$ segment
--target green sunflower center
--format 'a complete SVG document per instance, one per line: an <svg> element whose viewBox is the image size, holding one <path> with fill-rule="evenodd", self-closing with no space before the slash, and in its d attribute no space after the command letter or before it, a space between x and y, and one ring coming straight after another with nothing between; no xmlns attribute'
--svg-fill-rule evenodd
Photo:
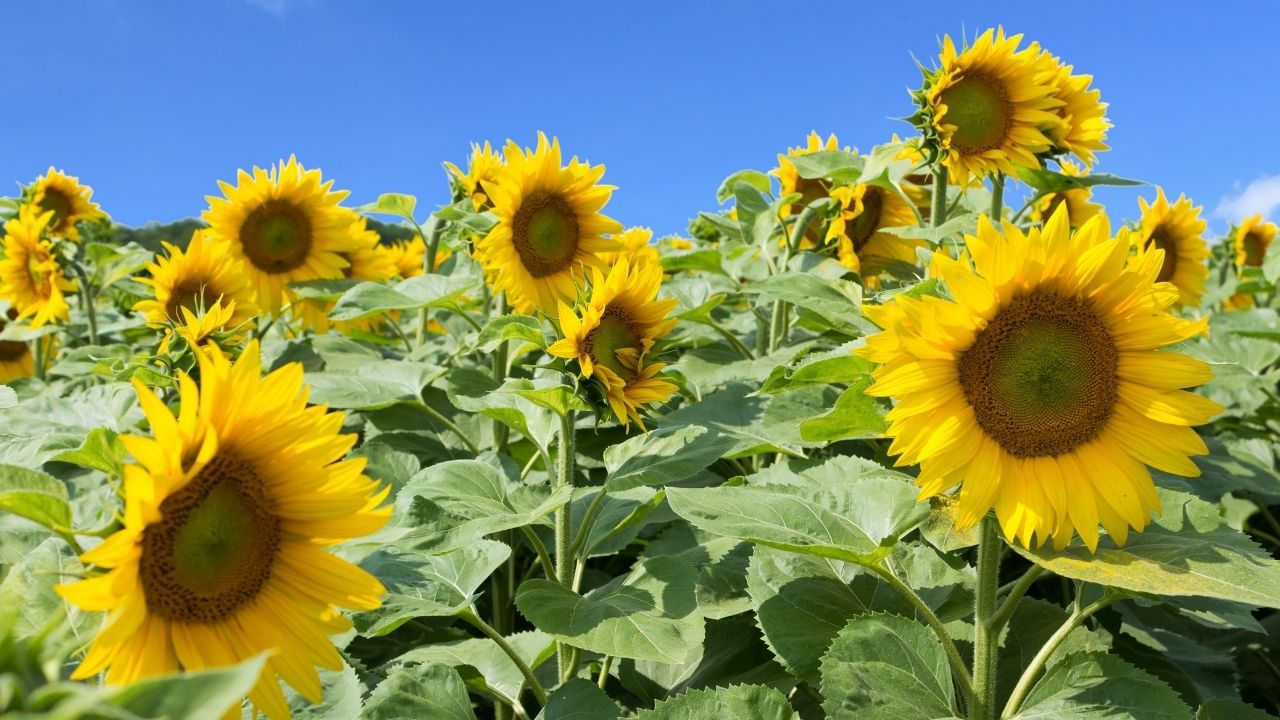
<svg viewBox="0 0 1280 720"><path fill-rule="evenodd" d="M285 273L303 265L310 254L313 238L311 221L305 211L293 203L285 200L273 199L265 202L251 211L243 222L240 229L240 240L244 254L254 266L265 272L273 274Z"/></svg>
<svg viewBox="0 0 1280 720"><path fill-rule="evenodd" d="M877 187L868 187L862 198L863 212L853 219L846 227L846 233L852 242L855 253L859 253L879 228L884 203L883 190Z"/></svg>
<svg viewBox="0 0 1280 720"><path fill-rule="evenodd" d="M1245 266L1258 267L1262 265L1266 252L1267 246L1261 234L1255 231L1247 233L1243 241L1244 250L1245 252L1244 262Z"/></svg>
<svg viewBox="0 0 1280 720"><path fill-rule="evenodd" d="M1013 110L1003 83L999 79L980 73L968 72L955 83L940 93L940 102L948 108L941 121L956 126L949 140L953 148L963 154L970 155L999 147L1004 144L1012 124Z"/></svg>
<svg viewBox="0 0 1280 720"><path fill-rule="evenodd" d="M62 191L48 186L44 191L41 199L38 204L41 211L45 212L53 211L53 216L50 227L59 232L65 231L64 223L71 215L73 211L72 199Z"/></svg>
<svg viewBox="0 0 1280 720"><path fill-rule="evenodd" d="M167 317L176 320L182 319L179 309L184 307L197 316L217 298L208 296L206 283L192 279L181 282L171 290L165 309Z"/></svg>
<svg viewBox="0 0 1280 720"><path fill-rule="evenodd" d="M186 622L215 622L226 618L257 595L270 576L272 565L281 541L280 520L271 514L263 482L251 466L233 457L218 454L189 483L160 503L160 520L148 526L143 533L140 575L148 609L167 619Z"/></svg>
<svg viewBox="0 0 1280 720"><path fill-rule="evenodd" d="M1058 295L1048 290L1037 290L1012 300L978 333L972 346L959 356L959 382L981 428L1007 452L1018 457L1055 456L1069 452L1096 437L1109 418L1117 400L1117 350L1108 329L1087 301Z"/></svg>
<svg viewBox="0 0 1280 720"><path fill-rule="evenodd" d="M625 349L639 350L641 343L641 337L626 312L611 305L602 315L599 325L588 333L584 343L586 352L594 362L611 370L624 380L629 379L633 371L618 358L618 351Z"/></svg>
<svg viewBox="0 0 1280 720"><path fill-rule="evenodd" d="M1175 276L1178 265L1177 243L1174 235L1162 225L1156 228L1147 243L1147 247L1153 246L1165 252L1163 262L1157 276L1157 282L1168 282Z"/></svg>
<svg viewBox="0 0 1280 720"><path fill-rule="evenodd" d="M558 194L536 190L524 198L512 221L513 244L526 270L537 279L568 269L577 255L580 238L580 229L577 215L570 204Z"/></svg>

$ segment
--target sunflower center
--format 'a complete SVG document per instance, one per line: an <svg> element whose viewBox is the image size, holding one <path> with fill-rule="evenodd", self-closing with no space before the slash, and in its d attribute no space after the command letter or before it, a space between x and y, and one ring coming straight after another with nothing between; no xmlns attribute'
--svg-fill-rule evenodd
<svg viewBox="0 0 1280 720"><path fill-rule="evenodd" d="M1004 85L997 79L981 73L970 72L964 75L959 81L942 91L939 101L948 108L941 121L955 127L950 139L952 147L964 154L975 154L1001 146L1008 135L1012 121L1012 109Z"/></svg>
<svg viewBox="0 0 1280 720"><path fill-rule="evenodd" d="M875 233L879 226L884 202L882 190L876 187L867 187L862 199L863 212L853 219L847 227L847 234L852 242L855 253L860 253L862 249Z"/></svg>
<svg viewBox="0 0 1280 720"><path fill-rule="evenodd" d="M1243 243L1245 253L1244 264L1247 266L1258 267L1262 265L1265 255L1267 247L1260 233L1256 232L1248 232L1245 237Z"/></svg>
<svg viewBox="0 0 1280 720"><path fill-rule="evenodd" d="M142 536L141 579L148 609L169 620L188 622L214 622L224 619L243 605L255 598L270 576L272 565L281 541L280 521L270 511L263 482L251 466L233 457L219 453L191 481L160 504L160 520L148 526Z"/></svg>
<svg viewBox="0 0 1280 720"><path fill-rule="evenodd" d="M972 346L959 356L959 382L981 428L1009 454L1019 457L1055 456L1069 452L1094 438L1109 419L1118 397L1116 372L1118 353L1108 329L1086 301L1058 295L1052 291L1038 290L1010 301L977 335Z"/></svg>
<svg viewBox="0 0 1280 720"><path fill-rule="evenodd" d="M586 352L594 362L611 370L624 380L629 378L633 371L618 356L618 351L625 349L638 349L641 344L641 339L628 314L621 309L611 306L603 314L598 325L586 335L584 344Z"/></svg>
<svg viewBox="0 0 1280 720"><path fill-rule="evenodd" d="M27 256L27 270L33 289L39 290L45 285L46 275L43 266L43 259L34 253L29 253Z"/></svg>
<svg viewBox="0 0 1280 720"><path fill-rule="evenodd" d="M189 280L180 283L171 290L165 310L168 317L172 319L181 319L180 308L185 307L195 315L199 315L202 307L207 308L208 304L205 297L206 283Z"/></svg>
<svg viewBox="0 0 1280 720"><path fill-rule="evenodd" d="M577 214L566 200L558 194L540 191L536 191L524 198L512 221L513 244L526 270L536 278L552 275L569 267L576 256L580 239L580 230Z"/></svg>
<svg viewBox="0 0 1280 720"><path fill-rule="evenodd" d="M1158 226L1152 234L1147 244L1148 249L1153 245L1164 252L1163 263L1157 275L1157 282L1168 282L1174 276L1178 266L1177 245L1171 233L1163 226Z"/></svg>
<svg viewBox="0 0 1280 720"><path fill-rule="evenodd" d="M60 190L53 188L45 188L44 192L38 205L43 212L53 211L51 226L62 231L64 222L72 213L73 205L70 197Z"/></svg>
<svg viewBox="0 0 1280 720"><path fill-rule="evenodd" d="M263 271L274 274L287 272L303 265L310 253L312 242L312 228L310 220L303 210L289 201L274 199L265 202L250 212L242 224L240 233L243 251L252 264Z"/></svg>

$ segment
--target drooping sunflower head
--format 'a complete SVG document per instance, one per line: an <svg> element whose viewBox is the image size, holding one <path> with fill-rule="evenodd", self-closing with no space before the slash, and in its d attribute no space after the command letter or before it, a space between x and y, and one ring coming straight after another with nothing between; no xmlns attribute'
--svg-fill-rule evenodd
<svg viewBox="0 0 1280 720"><path fill-rule="evenodd" d="M1208 364L1163 348L1207 332L1207 319L1183 320L1167 311L1179 298L1171 286L1158 282L1159 254L1130 255L1127 237L1112 237L1106 215L1099 215L1071 234L1063 207L1042 227L1025 234L1008 222L1000 232L984 217L959 260L936 253L931 272L945 283L955 300L900 295L890 303L865 310L884 331L869 338L859 354L881 364L868 394L895 399L888 432L899 465L920 464L921 496L933 496L958 486L957 523L971 527L993 506L1007 538L1033 548L1052 538L1062 548L1077 532L1091 551L1097 548L1099 523L1117 543L1124 543L1130 528L1142 530L1159 504L1147 466L1178 475L1200 474L1190 457L1208 452L1192 426L1205 423L1222 409L1215 403L1183 389L1208 381L1213 376Z"/></svg>
<svg viewBox="0 0 1280 720"><path fill-rule="evenodd" d="M914 94L920 109L911 119L923 133L928 157L941 156L953 184L968 185L971 180L1000 172L1013 175L1017 166L1037 168L1042 164L1038 156L1054 147L1046 131L1062 123L1054 111L1062 102L1053 97L1056 88L1038 70L1039 47L1032 45L1019 50L1021 35L1005 36L1003 29L988 30L959 53L949 36L944 38L939 69L926 73L925 87Z"/></svg>
<svg viewBox="0 0 1280 720"><path fill-rule="evenodd" d="M1235 230L1233 235L1236 264L1241 267L1261 267L1268 249L1280 231L1275 223L1265 222L1260 214L1245 219Z"/></svg>
<svg viewBox="0 0 1280 720"><path fill-rule="evenodd" d="M49 232L55 236L78 242L81 236L76 225L82 221L90 221L107 217L97 204L91 201L93 189L79 183L78 178L69 176L51 166L45 174L37 179L31 189L31 202L43 212L53 212L53 218L49 224Z"/></svg>
<svg viewBox="0 0 1280 720"><path fill-rule="evenodd" d="M43 211L33 204L20 205L18 215L5 223L4 258L0 262L0 294L8 298L18 313L14 320L29 320L31 328L38 328L50 323L64 322L69 319L69 307L65 295L76 288L66 277L58 254L48 237L50 225L54 217L53 211Z"/></svg>
<svg viewBox="0 0 1280 720"><path fill-rule="evenodd" d="M483 184L496 182L504 164L502 153L492 148L487 140L483 145L473 143L467 171L463 172L458 166L447 160L444 164L454 178L464 197L470 198L475 211L481 212L492 208L492 202Z"/></svg>
<svg viewBox="0 0 1280 720"><path fill-rule="evenodd" d="M1145 198L1140 198L1142 216L1139 227L1129 237L1140 254L1161 250L1163 259L1157 281L1172 283L1179 291L1181 305L1197 307L1204 292L1208 271L1206 260L1211 253L1203 236L1207 224L1200 216L1201 208L1193 205L1186 196L1180 196L1175 203L1170 204L1162 189L1158 189L1156 201L1149 204Z"/></svg>
<svg viewBox="0 0 1280 720"><path fill-rule="evenodd" d="M238 173L237 185L219 182L225 197L207 197L211 207L203 213L213 238L225 247L225 251L241 263L256 292L256 302L266 312L278 314L284 300L284 288L289 282L343 277L347 262L340 254L354 248L355 241L350 232L351 213L339 205L347 192L331 190L333 181L323 181L319 170L306 170L292 157L267 171L256 166L251 174L242 170Z"/></svg>
<svg viewBox="0 0 1280 720"><path fill-rule="evenodd" d="M495 293L505 293L511 306L524 315L536 310L552 314L561 302L573 302L586 269L605 267L604 253L620 251L621 244L607 236L621 232L621 224L600 213L615 188L599 184L605 167L588 165L575 157L563 166L559 142L540 133L536 149L523 149L511 140L504 151L506 163L496 182L482 182L499 222L484 236L475 239L475 256L482 265Z"/></svg>
<svg viewBox="0 0 1280 720"><path fill-rule="evenodd" d="M1088 167L1096 162L1096 153L1110 149L1104 142L1111 124L1106 118L1107 103L1100 102L1100 90L1090 88L1093 78L1089 75L1072 75L1073 68L1045 50L1039 57L1041 78L1054 88L1053 99L1058 103L1053 111L1061 122L1048 126L1047 133L1054 145L1055 153L1072 154Z"/></svg>
<svg viewBox="0 0 1280 720"><path fill-rule="evenodd" d="M254 288L243 269L242 263L233 256L222 251L205 230L196 230L185 251L167 242L163 243L167 255L156 259L146 267L150 277L138 277L138 282L152 286L155 298L138 302L133 309L145 314L148 325L157 328L185 322L184 308L198 316L206 316L205 311L221 300L220 316L225 316L229 324L217 329L233 329L243 326L250 327L258 311L254 298Z"/></svg>
<svg viewBox="0 0 1280 720"><path fill-rule="evenodd" d="M778 155L778 166L769 172L779 180L780 196L799 193L801 197L794 202L781 205L778 211L783 217L798 214L813 201L828 196L831 186L829 181L818 178L803 178L791 158L826 151L840 151L839 143L835 134L830 134L824 143L817 131L811 131L804 146L788 148L787 153ZM817 246L821 238L819 230L811 227L803 242L804 249Z"/></svg>
<svg viewBox="0 0 1280 720"><path fill-rule="evenodd" d="M1033 222L1042 224L1047 221L1060 206L1065 206L1071 227L1080 227L1091 218L1103 211L1102 206L1092 202L1092 190L1088 187L1074 187L1061 191L1047 194L1035 201L1030 217ZM1060 167L1062 174L1075 177L1084 175L1086 171L1077 164L1069 160L1061 160Z"/></svg>
<svg viewBox="0 0 1280 720"><path fill-rule="evenodd" d="M34 373L34 361L30 346L27 342L7 341L0 341L0 383L7 383L22 377L31 377ZM0 331L4 330L9 321L17 318L17 311L10 306L0 317Z"/></svg>
<svg viewBox="0 0 1280 720"><path fill-rule="evenodd" d="M308 405L301 366L294 362L261 378L259 347L253 341L233 364L216 346L198 350L200 384L181 374L177 378L180 399L176 416L149 388L134 382L153 437L126 437L123 442L138 463L125 467L123 527L82 558L107 572L57 589L65 599L87 611L107 611L106 619L73 677L83 680L104 671L108 684L126 684L148 676L232 665L264 652L272 653L249 697L256 710L275 720L291 716L276 677L280 677L311 702L320 702L323 688L315 667L341 669L343 660L325 636L349 630L351 623L336 608L369 609L378 607L384 587L367 572L325 551L325 547L378 530L390 516L383 503L388 491L364 475L364 458L344 459L356 436L339 434L344 416Z"/></svg>
<svg viewBox="0 0 1280 720"><path fill-rule="evenodd" d="M643 227L632 227L618 234L615 239L622 245L623 249L617 252L605 254L605 262L611 265L625 259L633 266L652 264L660 264L661 259L657 249L652 243L653 233L651 229Z"/></svg>
<svg viewBox="0 0 1280 720"><path fill-rule="evenodd" d="M561 338L547 350L551 355L577 361L583 377L597 379L619 421L627 425L633 419L644 428L638 414L638 407L648 402L662 402L675 391L675 386L655 376L664 365L657 363L647 363L645 357L656 341L666 336L677 322L668 316L677 303L674 299L659 300L657 296L662 278L662 268L658 265L643 263L633 265L625 257L611 268L607 276L597 269L593 273L592 292L577 310L562 303L559 312ZM657 400L650 399L658 389L669 390Z"/></svg>
<svg viewBox="0 0 1280 720"><path fill-rule="evenodd" d="M894 191L876 184L861 183L853 186L838 186L831 191L831 197L839 203L840 212L828 225L825 242L836 247L839 261L850 270L861 273L869 280L875 277L888 261L915 262L915 249L920 243L883 232L884 228L910 226L917 222L910 206Z"/></svg>

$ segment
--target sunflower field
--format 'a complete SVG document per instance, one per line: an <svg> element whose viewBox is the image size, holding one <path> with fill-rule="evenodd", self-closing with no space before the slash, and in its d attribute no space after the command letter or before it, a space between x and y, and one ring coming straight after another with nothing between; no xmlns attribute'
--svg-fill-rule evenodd
<svg viewBox="0 0 1280 720"><path fill-rule="evenodd" d="M905 132L861 152L815 132L768 167L730 173L684 236L661 237L611 218L605 166L580 160L551 136L475 145L467 162L446 163L438 198L389 193L356 207L338 183L293 157L210 184L199 228L156 249L125 241L84 181L53 168L1 202L0 326L0 718L423 718L445 720L886 720L1080 718L1239 720L1273 717L1280 705L1280 343L1277 226L1254 216L1213 238L1194 201L1146 183L1094 172L1111 124L1093 78L1029 39L994 28L960 44L947 37L900 111ZM1139 185L1140 206L1103 208L1092 195L1097 185Z"/></svg>

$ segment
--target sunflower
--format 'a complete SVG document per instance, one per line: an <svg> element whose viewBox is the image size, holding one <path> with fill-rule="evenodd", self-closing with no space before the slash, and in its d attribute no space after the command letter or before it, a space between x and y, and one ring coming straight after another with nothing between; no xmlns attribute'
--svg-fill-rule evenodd
<svg viewBox="0 0 1280 720"><path fill-rule="evenodd" d="M394 278L399 272L394 254L381 244L377 232L368 228L366 217L348 210L350 223L348 227L352 249L338 253L347 264L342 270L344 278L363 281L380 282ZM312 299L299 299L293 291L285 290L291 303L289 311L305 327L319 333L326 333L330 326L328 316L335 302ZM380 319L375 317L363 320L337 323L336 327L341 331L358 330L370 330L380 325Z"/></svg>
<svg viewBox="0 0 1280 720"><path fill-rule="evenodd" d="M1100 91L1090 88L1092 75L1072 75L1073 66L1064 64L1047 51L1040 54L1041 78L1054 88L1053 99L1060 103L1053 110L1061 122L1049 126L1048 134L1057 152L1074 154L1087 166L1092 166L1096 161L1095 153L1108 150L1104 142L1108 130L1111 126L1105 116L1107 104L1100 101Z"/></svg>
<svg viewBox="0 0 1280 720"><path fill-rule="evenodd" d="M475 240L475 255L492 283L494 293L506 293L510 305L520 314L532 314L535 308L545 313L553 312L559 302L572 302L577 296L577 283L584 277L586 268L606 268L604 253L621 251L620 243L603 235L621 232L622 225L600 213L615 188L597 183L605 171L603 166L592 167L574 158L562 167L559 140L549 140L539 132L537 148L524 150L510 140L505 150L506 165L496 182L483 182L483 188L490 197L498 222L485 236Z"/></svg>
<svg viewBox="0 0 1280 720"><path fill-rule="evenodd" d="M1260 214L1246 219L1235 229L1234 236L1235 260L1239 267L1261 267L1268 249L1280 231L1275 223L1264 222Z"/></svg>
<svg viewBox="0 0 1280 720"><path fill-rule="evenodd" d="M185 340L190 347L200 346L216 338L234 342L240 337L237 331L243 326L235 320L240 314L234 300L224 300L219 298L210 305L193 310L185 306L178 307L180 317L173 319L173 333ZM167 335L161 345L160 352L166 351L171 340L171 336ZM225 336L216 334L225 332Z"/></svg>
<svg viewBox="0 0 1280 720"><path fill-rule="evenodd" d="M909 205L895 192L877 185L865 184L835 187L830 194L839 204L840 212L828 225L825 242L836 246L839 261L851 270L873 278L882 269L885 261L915 262L915 248L919 243L884 232L884 228L916 225L916 218Z"/></svg>
<svg viewBox="0 0 1280 720"><path fill-rule="evenodd" d="M445 165L454 176L463 193L470 199L475 210L479 212L492 208L492 202L483 183L496 183L503 166L503 156L498 152L493 150L490 143L486 141L483 146L473 143L468 169L465 173L456 165L446 161Z"/></svg>
<svg viewBox="0 0 1280 720"><path fill-rule="evenodd" d="M416 235L410 240L391 243L384 246L400 277L405 278L415 277L424 273L424 267L426 248L425 243L420 235Z"/></svg>
<svg viewBox="0 0 1280 720"><path fill-rule="evenodd" d="M203 213L213 237L225 246L225 251L241 263L256 292L256 303L265 311L278 314L283 303L285 285L298 281L342 278L347 264L341 254L354 249L355 241L348 231L351 223L350 211L338 206L347 193L330 191L333 181L323 182L319 170L306 170L292 157L269 170L254 167L252 175L239 171L236 187L224 182L219 183L225 197L207 197L211 207Z"/></svg>
<svg viewBox="0 0 1280 720"><path fill-rule="evenodd" d="M389 509L381 506L389 490L364 475L365 458L342 459L357 437L339 434L344 414L308 405L301 364L292 363L261 378L259 346L252 341L234 364L217 347L198 348L200 386L183 373L177 376L181 404L176 417L152 391L135 381L136 390L155 437L122 438L137 464L125 467L123 528L81 557L107 573L56 588L62 597L85 610L109 613L73 678L89 678L105 670L108 684L124 684L158 674L229 666L264 652L272 653L249 698L257 710L276 720L291 716L276 677L280 676L310 703L322 700L322 684L314 666L340 670L343 660L326 636L347 631L352 624L336 607L366 610L378 607L385 588L372 576L323 548L376 531L389 519Z"/></svg>
<svg viewBox="0 0 1280 720"><path fill-rule="evenodd" d="M1092 202L1092 190L1088 187L1074 187L1061 191L1047 194L1037 200L1030 215L1032 222L1043 224L1061 206L1066 206L1069 222L1072 227L1080 227L1088 220L1103 211L1102 206ZM1069 160L1061 160L1060 167L1062 174L1074 177L1084 176L1085 172L1079 165Z"/></svg>
<svg viewBox="0 0 1280 720"><path fill-rule="evenodd" d="M1203 235L1207 224L1200 217L1201 208L1195 206L1183 195L1171 206L1162 189L1158 189L1156 202L1150 205L1145 198L1140 198L1142 213L1140 225L1130 238L1140 254L1156 249L1163 250L1163 262L1157 279L1161 282L1170 282L1179 290L1181 305L1198 307L1209 271L1204 261L1211 255Z"/></svg>
<svg viewBox="0 0 1280 720"><path fill-rule="evenodd" d="M826 151L836 151L840 149L837 137L832 133L824 143L816 131L811 131L806 140L806 146L788 148L787 153L778 155L778 166L769 172L779 180L781 196L799 193L801 197L793 203L787 203L779 206L779 213L784 217L798 214L813 201L828 196L831 186L829 181L818 178L803 178L791 158ZM821 238L820 230L811 225L802 241L802 249L810 249L817 246Z"/></svg>
<svg viewBox="0 0 1280 720"><path fill-rule="evenodd" d="M7 297L18 312L15 321L30 318L29 324L34 329L50 323L69 320L69 307L64 293L75 291L75 287L64 275L58 255L50 242L44 239L55 214L51 211L40 211L35 205L25 204L20 207L18 216L6 222L4 243L5 257L0 262L0 295Z"/></svg>
<svg viewBox="0 0 1280 720"><path fill-rule="evenodd" d="M1147 466L1178 475L1197 476L1200 471L1188 456L1206 454L1206 445L1191 427L1209 421L1222 407L1184 389L1208 381L1213 375L1206 362L1159 349L1208 332L1208 319L1183 320L1167 311L1179 298L1173 286L1159 282L1160 252L1131 257L1124 233L1112 239L1106 215L1095 216L1073 235L1061 207L1044 226L1025 233L1006 222L1003 236L984 215L959 260L935 253L931 273L945 282L955 300L899 295L889 304L865 307L868 317L885 330L869 338L858 354L880 364L867 394L896 399L887 433L898 465L920 464L921 497L934 496L958 485L957 525L972 527L993 505L1006 537L1030 548L1052 538L1059 549L1077 532L1091 551L1097 550L1099 522L1118 545L1125 542L1130 527L1143 530L1159 503Z"/></svg>
<svg viewBox="0 0 1280 720"><path fill-rule="evenodd" d="M594 270L591 295L577 311L562 302L559 309L561 338L547 349L551 355L577 361L583 377L596 379L619 421L627 427L632 419L643 428L638 411L643 404L662 402L675 392L675 386L656 375L665 366L661 363L646 363L645 358L655 341L665 336L677 322L667 316L677 303L674 299L657 300L662 277L661 266L646 263L632 264L626 257L614 264L606 277L599 269Z"/></svg>
<svg viewBox="0 0 1280 720"><path fill-rule="evenodd" d="M77 223L106 217L98 205L91 201L92 189L79 183L78 178L69 176L51 166L45 175L38 178L33 187L32 202L43 212L53 212L53 219L50 223L49 230L51 234L78 242L80 238Z"/></svg>
<svg viewBox="0 0 1280 720"><path fill-rule="evenodd" d="M244 271L241 262L221 251L221 246L210 239L207 230L196 230L185 251L167 242L162 243L168 257L159 257L147 266L150 277L139 277L136 281L152 286L155 298L140 301L133 306L134 311L144 313L148 325L155 328L164 328L184 320L182 308L204 316L204 310L221 300L221 312L217 315L227 321L217 329L231 329L251 325L258 312L254 299L254 288Z"/></svg>
<svg viewBox="0 0 1280 720"><path fill-rule="evenodd" d="M1002 30L987 30L959 54L949 36L944 38L939 68L927 75L925 88L914 94L922 109L911 119L919 126L935 152L941 154L951 182L965 187L973 177L981 178L999 172L1013 175L1016 166L1037 168L1042 165L1037 155L1052 149L1053 143L1046 131L1062 123L1054 110L1063 102L1053 97L1056 87L1038 72L1039 49L1034 45L1018 50L1022 35L1007 37Z"/></svg>
<svg viewBox="0 0 1280 720"><path fill-rule="evenodd" d="M18 378L34 376L34 361L30 346L27 342L5 341L0 341L0 383L7 383ZM16 318L18 313L12 307L7 310L5 317L0 317L0 331L4 330L8 322ZM37 342L43 341L37 338Z"/></svg>
<svg viewBox="0 0 1280 720"><path fill-rule="evenodd" d="M656 247L652 243L653 233L651 229L642 227L631 227L617 235L615 239L622 244L623 250L617 252L604 254L606 263L613 264L624 258L634 265L649 264L660 265L661 259Z"/></svg>

